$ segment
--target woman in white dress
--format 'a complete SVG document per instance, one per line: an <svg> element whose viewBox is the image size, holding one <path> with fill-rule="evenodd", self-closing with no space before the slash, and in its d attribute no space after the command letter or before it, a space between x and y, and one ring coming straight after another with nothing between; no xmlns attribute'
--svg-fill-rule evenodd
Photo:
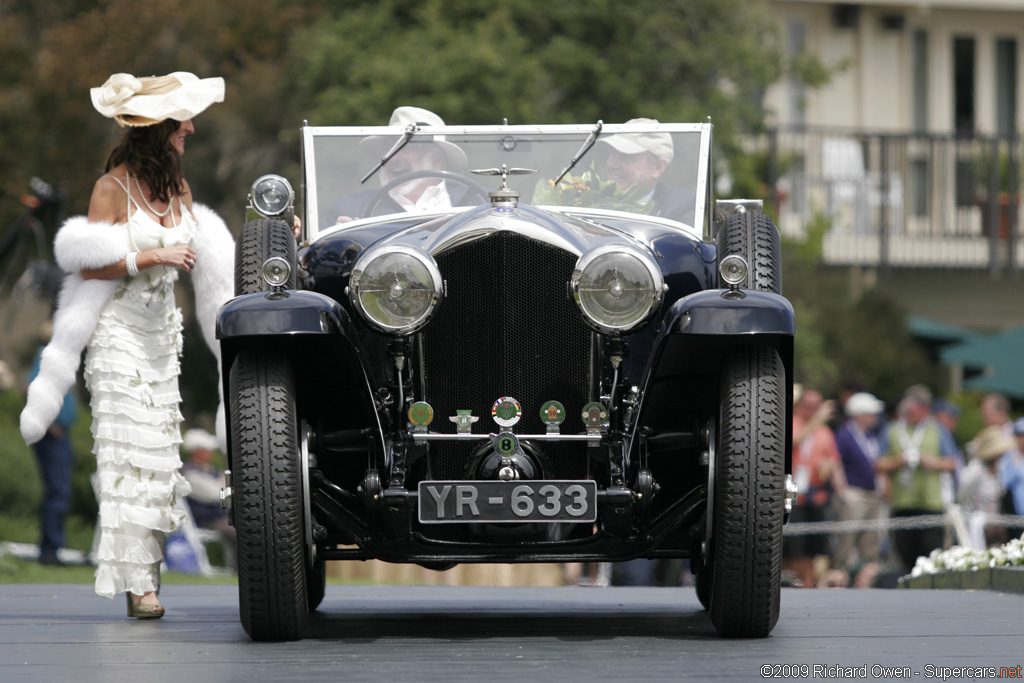
<svg viewBox="0 0 1024 683"><path fill-rule="evenodd" d="M85 380L91 395L100 534L96 555L96 592L108 598L126 592L129 617L159 618L165 613L157 595L164 534L174 530L185 515L175 502L190 491L180 471L179 355L182 349L182 316L174 301L174 284L181 272L199 275L205 265L207 276L194 283L201 324L210 329L215 307L231 296L231 235L214 213L196 205L179 161L194 126L191 119L214 102L223 101L224 79L203 79L181 72L162 77L139 78L119 73L91 92L95 108L127 128L120 143L107 158L106 172L94 185L87 218L70 219L58 234L54 251L61 266L69 272L55 318L54 355L64 354L63 364L50 358L51 378L65 371L76 345L86 340ZM29 403L22 417L22 431L28 442L48 415L38 408L48 380L42 380L43 388L30 387ZM198 298L204 294L215 300L204 305ZM47 351L40 376L47 376ZM209 344L213 334L203 329Z"/></svg>

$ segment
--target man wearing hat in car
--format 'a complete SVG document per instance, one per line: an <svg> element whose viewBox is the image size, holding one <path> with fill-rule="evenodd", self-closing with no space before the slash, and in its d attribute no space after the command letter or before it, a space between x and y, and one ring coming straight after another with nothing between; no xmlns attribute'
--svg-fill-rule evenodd
<svg viewBox="0 0 1024 683"><path fill-rule="evenodd" d="M447 179L436 176L426 175L395 186L374 206L366 206L377 190L369 190L338 198L330 206L328 224L343 223L370 215L383 215L408 211L449 210L454 204ZM463 150L440 135L425 137L415 136L385 163L379 172L382 186L411 173L439 171L461 171L467 166L467 159ZM445 125L441 117L425 109L403 105L394 110L388 125L405 127L409 125L438 127ZM377 159L382 159L401 138L388 136L373 136L363 140L360 145Z"/></svg>
<svg viewBox="0 0 1024 683"><path fill-rule="evenodd" d="M663 132L621 133L599 139L609 150L605 165L609 179L614 181L620 190L635 188L642 192L645 200L653 201L652 215L665 217L691 224L694 220L695 200L694 193L670 186L660 180L673 159L674 149L671 135ZM658 124L657 119L635 118L625 122L629 124Z"/></svg>

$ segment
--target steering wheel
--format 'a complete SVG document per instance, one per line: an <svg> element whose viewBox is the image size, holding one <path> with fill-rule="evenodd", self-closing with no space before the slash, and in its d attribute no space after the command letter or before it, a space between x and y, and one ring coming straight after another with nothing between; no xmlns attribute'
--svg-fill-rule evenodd
<svg viewBox="0 0 1024 683"><path fill-rule="evenodd" d="M457 173L443 170L423 170L407 173L395 178L381 186L367 201L362 212L365 216L372 216L374 210L385 198L390 190L397 186L416 179L425 178L438 178L444 180L449 180L465 187L466 191L460 199L460 203L467 197L478 195L485 203L490 202L489 191L474 181Z"/></svg>

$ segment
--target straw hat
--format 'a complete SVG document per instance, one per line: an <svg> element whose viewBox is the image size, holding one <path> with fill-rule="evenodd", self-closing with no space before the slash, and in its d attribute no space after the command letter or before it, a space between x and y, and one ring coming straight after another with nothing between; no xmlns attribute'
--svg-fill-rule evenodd
<svg viewBox="0 0 1024 683"><path fill-rule="evenodd" d="M397 107L393 112L389 122L389 126L400 126L404 128L411 124L422 126L440 127L445 125L444 121L437 114L425 109L409 106ZM409 141L413 143L431 143L436 145L443 151L446 161L446 169L453 170L465 168L467 161L465 153L459 146L447 141L443 135L416 135ZM360 141L360 145L381 158L401 137L381 136L371 136Z"/></svg>
<svg viewBox="0 0 1024 683"><path fill-rule="evenodd" d="M93 105L103 116L115 119L119 125L133 127L149 126L170 119L181 121L192 119L214 103L224 101L225 84L223 77L200 79L189 72L175 72L163 77L148 77L138 78L126 73L113 74L101 87L89 89Z"/></svg>
<svg viewBox="0 0 1024 683"><path fill-rule="evenodd" d="M1014 443L1010 436L1006 434L1002 427L994 425L985 428L974 438L974 456L984 461L993 461L1014 448Z"/></svg>

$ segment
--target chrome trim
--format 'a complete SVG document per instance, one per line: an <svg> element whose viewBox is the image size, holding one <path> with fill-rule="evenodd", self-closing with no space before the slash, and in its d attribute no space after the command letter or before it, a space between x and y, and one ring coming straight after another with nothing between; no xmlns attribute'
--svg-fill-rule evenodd
<svg viewBox="0 0 1024 683"><path fill-rule="evenodd" d="M704 219L706 211L706 204L710 197L710 193L713 188L709 184L709 179L712 173L711 164L713 127L709 119L708 123L700 124L701 139L698 160L697 187L694 220L694 227L704 233L710 231L712 222ZM697 225L698 220L702 221L704 225Z"/></svg>
<svg viewBox="0 0 1024 683"><path fill-rule="evenodd" d="M312 528L313 524L312 517L309 464L310 462L308 446L309 445L310 429L304 420L299 425L300 442L299 447L299 460L304 514L303 523L306 546L308 550L308 560L311 567L316 566L316 546L313 540Z"/></svg>
<svg viewBox="0 0 1024 683"><path fill-rule="evenodd" d="M289 181L285 178L276 174L266 174L256 179L250 187L249 196L249 207L260 215L269 218L275 218L283 215L294 208L295 195L294 191ZM273 212L265 211L257 205L256 196L256 186L267 180L277 180L284 184L288 194L288 200L284 208L277 212Z"/></svg>
<svg viewBox="0 0 1024 683"><path fill-rule="evenodd" d="M595 330L604 334L621 334L630 332L647 322L660 306L664 296L665 285L660 268L651 256L634 245L619 242L598 246L580 257L573 272L570 283L573 298L584 320ZM585 309L580 299L579 291L580 277L585 270L595 259L609 253L630 255L639 260L651 276L654 284L646 312L634 321L623 327L614 327L592 318Z"/></svg>
<svg viewBox="0 0 1024 683"><path fill-rule="evenodd" d="M311 206L319 206L317 191L314 141L316 128L307 125L302 128L302 145L304 192L304 205L303 209L304 227L309 243L315 241L320 233L319 217L309 210Z"/></svg>
<svg viewBox="0 0 1024 683"><path fill-rule="evenodd" d="M280 289L288 280L291 276L291 267L287 260L279 256L273 256L264 261L260 269L261 276L266 284L276 289ZM284 276L280 282L273 281L267 274L268 267L279 262L283 268Z"/></svg>
<svg viewBox="0 0 1024 683"><path fill-rule="evenodd" d="M412 334L424 326L429 320L443 296L444 283L438 267L433 258L423 250L402 244L390 243L372 247L362 254L357 260L350 276L348 291L350 301L369 325L384 333L401 336ZM401 253L416 259L427 269L433 289L433 294L425 312L416 320L410 324L398 326L387 325L374 319L363 307L359 297L359 282L362 274L368 265L378 258L393 253Z"/></svg>
<svg viewBox="0 0 1024 683"><path fill-rule="evenodd" d="M579 256L586 252L585 241L574 233L563 223L545 214L551 221L550 226L540 223L529 214L519 210L509 215L497 215L488 208L487 212L462 224L452 228L446 227L437 231L426 240L423 246L432 256L445 252L461 244L501 231L510 231ZM577 237L575 241L569 237Z"/></svg>
<svg viewBox="0 0 1024 683"><path fill-rule="evenodd" d="M793 506L799 494L799 490L791 474L787 474L785 486L786 492L784 502L784 524L788 523L792 512Z"/></svg>
<svg viewBox="0 0 1024 683"><path fill-rule="evenodd" d="M416 442L439 441L460 441L487 440L497 435L491 434L482 434L472 433L463 434L421 433L409 432L411 437ZM522 441L590 441L600 440L600 435L595 436L580 434L521 434L515 433L516 438Z"/></svg>
<svg viewBox="0 0 1024 683"><path fill-rule="evenodd" d="M730 254L720 260L718 269L720 278L732 288L737 288L746 281L749 273L749 267L745 259L738 254ZM729 270L733 261L739 261L739 267L740 277L733 276Z"/></svg>
<svg viewBox="0 0 1024 683"><path fill-rule="evenodd" d="M714 493L716 481L716 460L717 428L716 419L713 415L708 421L708 486L706 499L705 530L702 558L706 567L709 563L709 557L713 533Z"/></svg>

